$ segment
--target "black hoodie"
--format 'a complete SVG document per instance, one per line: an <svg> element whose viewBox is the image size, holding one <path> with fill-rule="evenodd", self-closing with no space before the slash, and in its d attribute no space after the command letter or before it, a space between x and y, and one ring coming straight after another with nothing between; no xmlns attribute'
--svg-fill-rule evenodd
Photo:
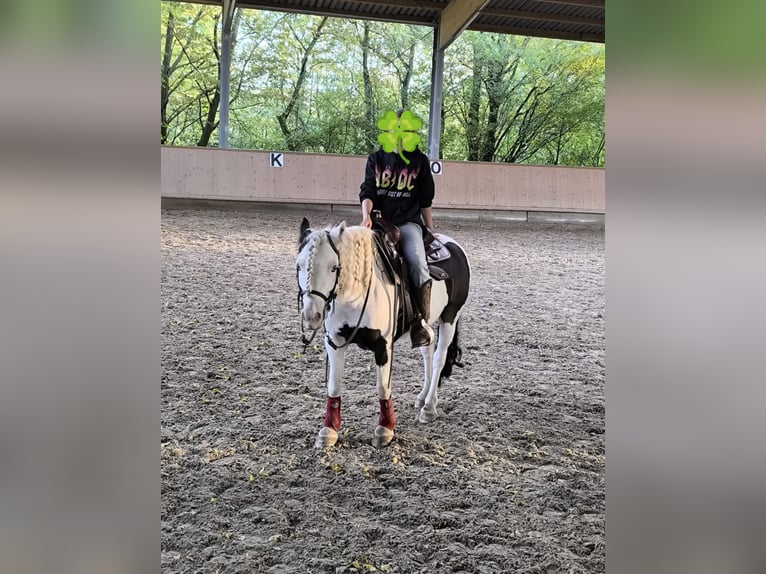
<svg viewBox="0 0 766 574"><path fill-rule="evenodd" d="M382 148L368 157L364 181L361 185L359 194L360 202L367 198L373 201L373 209L380 210L383 218L396 225L412 222L421 223L420 213L422 208L431 207L434 196L434 184L428 158L418 148L413 152L403 152L406 158L410 160L409 165L404 162L397 152L385 153Z"/></svg>

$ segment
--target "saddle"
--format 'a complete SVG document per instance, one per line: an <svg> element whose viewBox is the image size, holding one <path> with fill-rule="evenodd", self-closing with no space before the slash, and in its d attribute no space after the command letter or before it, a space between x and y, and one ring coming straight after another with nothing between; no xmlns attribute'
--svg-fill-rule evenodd
<svg viewBox="0 0 766 574"><path fill-rule="evenodd" d="M408 330L417 313L411 297L409 275L406 262L399 250L400 232L397 226L381 218L377 212L373 212L373 223L372 228L382 264L387 274L397 290L401 303L398 310L396 331L394 337L395 341ZM430 276L434 279L444 281L456 276L460 271L459 260L452 256L449 246L449 238L440 234L435 234L424 228L424 246L427 257L427 262Z"/></svg>
<svg viewBox="0 0 766 574"><path fill-rule="evenodd" d="M404 268L402 264L406 265L399 253L400 231L398 227L378 216L376 210L373 220L372 230L376 232L376 238L380 241L381 253L384 257L384 265L392 281L397 284L397 275L401 275ZM424 226L424 246L429 272L432 278L439 280L445 280L455 276L459 271L458 267L447 262L452 256L447 244L449 238L441 234L434 234Z"/></svg>

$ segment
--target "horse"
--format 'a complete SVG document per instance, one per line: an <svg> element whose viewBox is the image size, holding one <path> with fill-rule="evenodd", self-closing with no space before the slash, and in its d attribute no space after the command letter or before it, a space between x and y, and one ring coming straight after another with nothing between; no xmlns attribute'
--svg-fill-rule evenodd
<svg viewBox="0 0 766 574"><path fill-rule="evenodd" d="M341 400L345 359L348 346L353 344L374 354L380 413L373 435L373 445L382 448L393 440L396 421L392 398L391 373L394 341L409 332L409 325L397 325L397 319L403 304L396 278L388 272L380 244L374 237L374 231L362 226L348 226L343 222L335 226L317 230L311 229L307 218L301 222L296 270L301 331L306 325L313 333L310 339L303 335L303 341L307 346L319 329L324 325L327 360L327 396L324 422L314 442L317 448L331 447L337 442L341 419ZM455 241L443 235L435 234L452 257L452 274L442 273L440 279L431 274L433 279L430 309L431 326L436 328L437 340L427 347L421 347L424 367L424 384L415 402L419 423L430 423L437 418L438 389L443 378L449 377L455 365L461 366L462 350L459 345L458 327L463 307L467 299L470 276L470 267L464 251Z"/></svg>

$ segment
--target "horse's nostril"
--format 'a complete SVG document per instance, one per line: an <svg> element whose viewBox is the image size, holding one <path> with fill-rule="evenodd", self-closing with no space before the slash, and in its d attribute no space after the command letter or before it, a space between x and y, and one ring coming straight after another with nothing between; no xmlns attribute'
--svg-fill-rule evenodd
<svg viewBox="0 0 766 574"><path fill-rule="evenodd" d="M318 312L316 312L311 316L312 322L319 322L321 319L321 314Z"/></svg>

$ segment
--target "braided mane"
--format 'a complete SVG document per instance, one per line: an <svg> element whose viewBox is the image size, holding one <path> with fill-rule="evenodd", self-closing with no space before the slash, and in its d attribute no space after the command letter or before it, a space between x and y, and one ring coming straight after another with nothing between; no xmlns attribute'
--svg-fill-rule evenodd
<svg viewBox="0 0 766 574"><path fill-rule="evenodd" d="M372 260L373 256L372 233L366 228L359 226L345 228L340 238L340 243L337 247L340 253L341 270L338 288L339 298L351 300L364 297L372 277Z"/></svg>
<svg viewBox="0 0 766 574"><path fill-rule="evenodd" d="M344 228L339 238L334 237L333 240L339 252L341 269L337 289L338 298L352 301L364 297L372 277L373 246L372 233L366 228L358 226ZM317 252L320 245L329 251L330 247L326 232L332 232L331 227L323 230L313 232L306 240L302 249L308 249L307 266L307 284L312 286L312 278Z"/></svg>

